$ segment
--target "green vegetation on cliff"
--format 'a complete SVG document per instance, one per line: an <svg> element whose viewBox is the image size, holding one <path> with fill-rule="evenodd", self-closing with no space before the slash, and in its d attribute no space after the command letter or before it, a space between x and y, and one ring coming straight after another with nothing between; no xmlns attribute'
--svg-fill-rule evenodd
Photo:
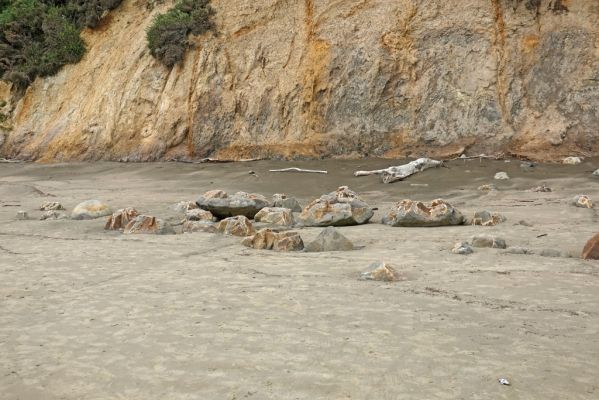
<svg viewBox="0 0 599 400"><path fill-rule="evenodd" d="M186 51L189 46L187 38L189 34L198 35L214 29L215 27L212 17L215 13L208 0L181 0L174 7L164 14L160 14L154 19L152 24L147 31L148 46L152 55L168 67L171 67L183 60Z"/></svg>
<svg viewBox="0 0 599 400"><path fill-rule="evenodd" d="M85 45L79 34L84 27L96 27L106 12L118 6L123 0L0 0L0 78L12 82L19 88L25 88L37 77L55 74L63 65L78 62L85 52Z"/></svg>

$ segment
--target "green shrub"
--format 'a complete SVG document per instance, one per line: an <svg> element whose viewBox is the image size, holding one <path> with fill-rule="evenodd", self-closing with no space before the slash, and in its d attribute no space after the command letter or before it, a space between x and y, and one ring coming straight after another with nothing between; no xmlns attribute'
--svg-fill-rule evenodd
<svg viewBox="0 0 599 400"><path fill-rule="evenodd" d="M147 31L147 36L148 46L152 55L168 67L171 67L183 60L186 51L189 46L187 38L189 34L199 35L216 28L211 18L215 13L208 0L181 0L170 10L166 13L157 15L154 19Z"/></svg>

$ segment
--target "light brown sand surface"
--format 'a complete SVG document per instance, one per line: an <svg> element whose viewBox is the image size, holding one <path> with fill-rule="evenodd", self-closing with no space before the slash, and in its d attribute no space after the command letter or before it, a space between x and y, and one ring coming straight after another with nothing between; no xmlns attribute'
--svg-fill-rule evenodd
<svg viewBox="0 0 599 400"><path fill-rule="evenodd" d="M597 212L569 205L575 194L587 194L599 203L599 180L590 175L599 165L595 159L578 166L543 166L525 173L516 161L454 161L446 168L425 171L402 182L385 185L376 177L353 178L352 171L390 166L386 160L355 161L265 162L206 165L174 164L0 164L0 399L544 399L599 399L599 261L509 254L495 249L475 249L475 254L463 256L450 253L454 243L479 233L502 236L510 246L523 246L534 250L557 249L578 257L586 240L599 231ZM175 221L182 217L169 207L180 200L193 200L207 189L242 190L269 195L282 192L297 196L302 204L341 185L348 185L378 210L369 225L341 228L341 232L362 248L350 252L312 253L278 253L241 247L239 238L203 233L162 236L122 234L103 230L104 220L81 221L63 220L39 221L39 207L45 200L60 201L69 211L82 200L98 198L117 208L131 206L145 213ZM394 228L378 224L384 212L400 199L431 200L440 196L468 215L483 209L504 213L508 221L494 227ZM407 281L392 283L358 281L358 276L371 262L384 260L409 277ZM293 166L330 170L329 175L269 173L267 169ZM499 191L485 195L475 188L488 182L498 185ZM321 228L299 229L305 243L321 232ZM535 193L526 190L544 183L553 188L551 193ZM492 181L496 171L508 171L510 181ZM26 210L33 220L21 221L14 218L17 210ZM499 385L501 376L511 380L511 387ZM533 226L516 224L523 219Z"/></svg>

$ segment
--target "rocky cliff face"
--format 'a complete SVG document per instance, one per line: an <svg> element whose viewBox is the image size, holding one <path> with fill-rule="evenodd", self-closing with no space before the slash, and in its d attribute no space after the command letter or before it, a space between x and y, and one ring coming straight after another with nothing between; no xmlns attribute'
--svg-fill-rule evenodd
<svg viewBox="0 0 599 400"><path fill-rule="evenodd" d="M0 156L47 161L111 159L148 160L213 156L230 159L257 157L386 156L451 154L502 151L533 158L555 158L571 154L599 155L599 0L263 0L213 1L219 34L193 38L196 49L189 51L183 64L168 71L148 54L144 33L154 14L171 6L167 3L150 13L142 0L125 0L98 29L83 33L89 50L82 62L66 67L55 77L37 80L19 100L9 95L8 87L0 87L0 96L8 102L2 110L12 110L0 136Z"/></svg>

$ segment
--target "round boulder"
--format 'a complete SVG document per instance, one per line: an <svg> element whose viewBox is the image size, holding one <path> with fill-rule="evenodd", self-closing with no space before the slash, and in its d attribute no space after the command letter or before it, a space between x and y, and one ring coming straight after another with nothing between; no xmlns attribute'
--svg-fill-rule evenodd
<svg viewBox="0 0 599 400"><path fill-rule="evenodd" d="M99 200L88 200L78 204L73 210L72 213L71 218L75 220L89 220L111 215L112 214L112 210L109 205Z"/></svg>
<svg viewBox="0 0 599 400"><path fill-rule="evenodd" d="M269 206L269 202L264 196L257 194L250 194L243 192L238 192L230 196L223 191L219 190L215 191L210 191L199 197L196 203L199 208L209 211L216 217L220 219L236 216L244 216L248 218L253 218L263 208Z"/></svg>
<svg viewBox="0 0 599 400"><path fill-rule="evenodd" d="M464 216L455 208L443 200L439 199L434 200L430 203L425 203L406 199L398 203L387 215L383 217L382 223L395 227L431 227L455 225L462 225L465 221Z"/></svg>

